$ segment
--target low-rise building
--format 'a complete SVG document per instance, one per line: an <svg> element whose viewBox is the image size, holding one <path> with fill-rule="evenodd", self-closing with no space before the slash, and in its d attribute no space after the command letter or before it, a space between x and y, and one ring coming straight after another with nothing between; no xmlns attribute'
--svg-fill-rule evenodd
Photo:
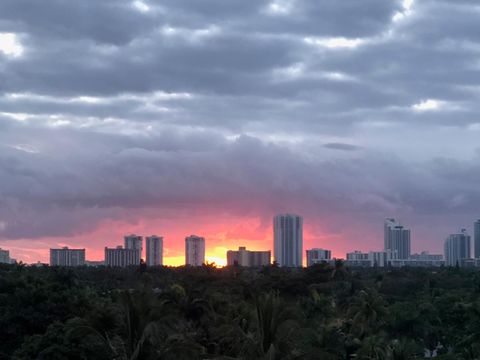
<svg viewBox="0 0 480 360"><path fill-rule="evenodd" d="M331 251L320 248L315 248L307 250L306 251L307 266L311 266L318 263L325 262L331 259Z"/></svg>
<svg viewBox="0 0 480 360"><path fill-rule="evenodd" d="M227 251L227 265L230 266L235 265L247 267L259 267L269 265L271 262L271 251L251 251L246 249L246 247L239 247L239 250L231 250Z"/></svg>

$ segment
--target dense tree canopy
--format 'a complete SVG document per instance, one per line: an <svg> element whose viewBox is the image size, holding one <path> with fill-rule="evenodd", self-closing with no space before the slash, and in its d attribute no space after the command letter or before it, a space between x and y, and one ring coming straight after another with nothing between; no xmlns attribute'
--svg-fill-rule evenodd
<svg viewBox="0 0 480 360"><path fill-rule="evenodd" d="M232 267L220 269L207 265L200 268L86 268L27 267L21 264L0 266L0 359L78 360L85 359L145 360L156 359L346 359L420 359L432 357L439 359L480 359L480 271L455 268L420 269L348 269L339 263L334 266L323 264L304 269L285 269L274 266L257 269Z"/></svg>

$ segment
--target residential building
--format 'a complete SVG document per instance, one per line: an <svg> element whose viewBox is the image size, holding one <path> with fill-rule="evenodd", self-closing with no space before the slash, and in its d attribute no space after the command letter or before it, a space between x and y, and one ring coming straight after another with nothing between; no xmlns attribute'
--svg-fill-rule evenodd
<svg viewBox="0 0 480 360"><path fill-rule="evenodd" d="M12 262L10 256L9 250L1 249L0 247L0 263L6 264L10 264Z"/></svg>
<svg viewBox="0 0 480 360"><path fill-rule="evenodd" d="M448 266L454 266L458 265L461 266L466 260L471 258L471 239L464 228L460 233L455 234L451 234L446 240L444 246L444 250L445 264Z"/></svg>
<svg viewBox="0 0 480 360"><path fill-rule="evenodd" d="M246 249L246 247L239 247L238 251L232 250L227 251L227 265L229 266L236 265L246 267L259 267L269 265L271 262L271 251L251 251Z"/></svg>
<svg viewBox="0 0 480 360"><path fill-rule="evenodd" d="M292 214L281 214L274 217L273 223L274 227L274 260L279 266L292 267L302 267L303 247L303 218L300 216Z"/></svg>
<svg viewBox="0 0 480 360"><path fill-rule="evenodd" d="M480 258L480 220L478 220L474 222L474 258Z"/></svg>
<svg viewBox="0 0 480 360"><path fill-rule="evenodd" d="M50 249L50 266L68 266L66 267L75 266L81 266L85 265L85 249L69 249L68 247L64 247L60 249Z"/></svg>
<svg viewBox="0 0 480 360"><path fill-rule="evenodd" d="M410 229L408 229L403 226L394 219L392 218L386 218L384 224L384 251L390 251L397 254L397 259L409 259L410 255L411 241L410 237L411 235Z"/></svg>
<svg viewBox="0 0 480 360"><path fill-rule="evenodd" d="M386 251L371 251L366 253L359 251L355 251L346 254L346 265L350 266L367 267L376 267L374 266L382 267L386 267L390 265L391 261L397 258L396 252Z"/></svg>
<svg viewBox="0 0 480 360"><path fill-rule="evenodd" d="M155 236L157 235L154 235L146 237L146 264L149 266L159 266L163 265L163 237Z"/></svg>
<svg viewBox="0 0 480 360"><path fill-rule="evenodd" d="M111 248L105 247L105 266L117 267L121 267L136 266L140 265L141 259L141 251L137 248L123 248L122 246L118 246L115 248Z"/></svg>
<svg viewBox="0 0 480 360"><path fill-rule="evenodd" d="M192 266L200 266L205 263L205 238L194 235L192 235L185 238L185 264Z"/></svg>
<svg viewBox="0 0 480 360"><path fill-rule="evenodd" d="M140 263L142 258L143 248L143 238L144 237L133 234L129 235L124 237L124 248L127 249L134 250L138 250L137 254L138 258L136 262Z"/></svg>
<svg viewBox="0 0 480 360"><path fill-rule="evenodd" d="M320 263L331 259L331 251L320 248L315 248L307 250L306 251L307 266L311 266L317 263Z"/></svg>

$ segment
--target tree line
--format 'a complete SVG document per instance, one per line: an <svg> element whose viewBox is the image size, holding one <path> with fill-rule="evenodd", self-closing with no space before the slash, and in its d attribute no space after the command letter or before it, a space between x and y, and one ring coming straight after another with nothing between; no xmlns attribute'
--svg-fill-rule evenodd
<svg viewBox="0 0 480 360"><path fill-rule="evenodd" d="M467 360L480 358L480 271L456 268L353 269L338 262L333 266L323 264L301 269L289 269L270 266L259 269L228 267L219 269L209 264L199 268L179 267L86 268L36 267L20 264L0 266L0 359L90 360L103 359L121 360L244 359L378 359L393 360L430 358Z"/></svg>

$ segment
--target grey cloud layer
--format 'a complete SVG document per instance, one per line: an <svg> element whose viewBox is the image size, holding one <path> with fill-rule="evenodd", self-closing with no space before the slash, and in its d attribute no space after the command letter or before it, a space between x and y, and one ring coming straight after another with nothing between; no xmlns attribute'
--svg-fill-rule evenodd
<svg viewBox="0 0 480 360"><path fill-rule="evenodd" d="M241 216L250 212L271 213L288 203L298 211L322 217L331 229L341 224L339 213L358 217L358 227L398 213L414 223L417 215L433 213L454 230L457 224L448 221L448 213L464 214L467 220L478 215L480 169L476 150L480 124L478 116L480 45L476 28L480 7L473 1L415 1L409 10L401 1L312 0L256 1L211 0L195 1L169 0L160 2L92 1L73 2L56 0L41 4L32 0L5 0L0 3L0 33L14 33L25 51L15 58L0 51L0 238L14 238L71 235L91 230L103 219L124 217L126 209L161 209L210 207Z"/></svg>

